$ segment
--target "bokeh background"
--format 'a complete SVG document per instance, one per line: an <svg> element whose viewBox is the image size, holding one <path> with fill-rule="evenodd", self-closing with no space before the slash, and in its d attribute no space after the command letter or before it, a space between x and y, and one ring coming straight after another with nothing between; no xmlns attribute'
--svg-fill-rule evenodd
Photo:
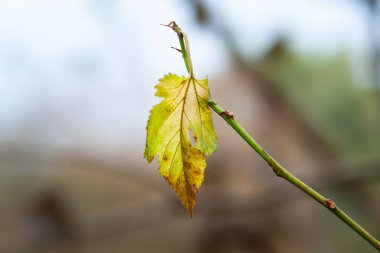
<svg viewBox="0 0 380 253"><path fill-rule="evenodd" d="M180 54L169 47L179 47L176 35L169 29L158 25L174 20L188 33L196 77L208 77L213 99L232 112L253 136L284 166L325 195L333 199L354 218L375 235L380 236L380 8L377 0L238 0L232 1L202 0L164 0L160 1L136 0L0 0L0 252L8 253L41 252L166 252L325 252L376 252L373 248L326 210L274 174L229 126L215 115L214 121L219 140L217 153L209 158L204 185L200 192L194 218L190 220L185 209L158 173L156 160L151 165L143 160L146 124L150 108L159 101L154 95L154 86L159 78L169 72L185 75L186 71Z"/></svg>

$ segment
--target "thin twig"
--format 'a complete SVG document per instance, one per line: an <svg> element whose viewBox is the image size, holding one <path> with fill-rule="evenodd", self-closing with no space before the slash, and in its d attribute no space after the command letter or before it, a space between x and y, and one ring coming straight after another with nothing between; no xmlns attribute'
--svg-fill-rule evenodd
<svg viewBox="0 0 380 253"><path fill-rule="evenodd" d="M171 28L177 35L178 36L181 48L181 52L186 66L188 72L191 78L192 76L193 78L193 69L192 62L190 54L190 50L188 37L186 33L183 31L181 29L176 23L175 21L172 21L167 24L168 25L160 24L162 25Z"/></svg>
<svg viewBox="0 0 380 253"><path fill-rule="evenodd" d="M212 101L209 101L209 106L231 126L253 149L267 162L277 176L282 178L286 180L302 191L321 204L333 213L366 240L373 246L380 251L380 242L372 235L363 228L356 222L346 214L343 210L339 208L333 200L326 198L310 187L288 171L283 167L266 152L245 130L241 125L222 108L216 103Z"/></svg>

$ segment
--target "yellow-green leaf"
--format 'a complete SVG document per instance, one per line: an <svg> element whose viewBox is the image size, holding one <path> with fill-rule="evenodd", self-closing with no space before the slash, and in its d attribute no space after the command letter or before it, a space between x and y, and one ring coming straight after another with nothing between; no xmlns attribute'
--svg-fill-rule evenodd
<svg viewBox="0 0 380 253"><path fill-rule="evenodd" d="M204 178L204 171L206 167L205 155L211 155L216 149L217 138L214 129L212 121L212 115L208 105L209 97L208 78L199 80L192 78L180 77L174 74L170 74L159 80L160 82L154 87L158 90L155 95L164 99L152 108L147 127L147 132L146 147L144 156L150 163L158 154L159 172L176 192L181 201L192 215L192 211L196 203L196 196ZM192 145L189 135L190 131L194 140L195 146Z"/></svg>

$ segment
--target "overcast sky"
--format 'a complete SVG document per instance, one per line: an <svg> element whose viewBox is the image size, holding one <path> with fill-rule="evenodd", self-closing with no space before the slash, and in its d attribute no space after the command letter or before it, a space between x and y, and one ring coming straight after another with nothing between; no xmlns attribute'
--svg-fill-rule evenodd
<svg viewBox="0 0 380 253"><path fill-rule="evenodd" d="M175 20L186 30L190 37L193 60L197 76L212 76L228 66L228 54L219 38L205 29L196 25L185 1L163 0L159 1L137 0L124 1L118 0L63 0L59 1L43 0L1 0L0 8L0 141L16 139L38 144L52 144L60 146L80 146L85 149L110 148L133 146L139 151L144 148L145 128L149 110L158 99L154 98L154 85L161 76L169 72L185 75L185 68L179 54L169 47L178 45L176 34L158 24ZM209 0L209 4L216 17L228 25L243 53L257 55L267 48L275 37L282 33L288 34L295 49L305 52L318 51L329 53L344 50L356 55L363 55L368 47L367 10L356 1L330 0L237 0L231 1Z"/></svg>

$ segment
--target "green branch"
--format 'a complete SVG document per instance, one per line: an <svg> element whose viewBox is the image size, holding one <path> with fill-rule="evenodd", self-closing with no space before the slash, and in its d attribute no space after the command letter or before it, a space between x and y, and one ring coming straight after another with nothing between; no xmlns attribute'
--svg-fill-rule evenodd
<svg viewBox="0 0 380 253"><path fill-rule="evenodd" d="M302 191L321 204L333 213L366 240L377 249L380 250L380 242L373 236L363 228L336 205L334 201L326 198L307 185L299 179L284 168L267 153L246 131L234 118L232 114L226 111L213 101L209 101L209 106L231 126L272 168L274 172L277 176L282 178L286 180Z"/></svg>
<svg viewBox="0 0 380 253"><path fill-rule="evenodd" d="M325 207L334 214L378 250L380 251L380 242L351 218L336 205L334 201L326 198L310 187L288 171L276 161L253 139L235 119L232 113L226 111L213 101L209 101L208 105L232 127L255 151L267 162L277 176L283 178L309 196ZM182 31L174 21L165 26L172 28L177 33L181 46L181 50L179 50L182 54L187 69L191 78L193 75L193 71L187 35Z"/></svg>

